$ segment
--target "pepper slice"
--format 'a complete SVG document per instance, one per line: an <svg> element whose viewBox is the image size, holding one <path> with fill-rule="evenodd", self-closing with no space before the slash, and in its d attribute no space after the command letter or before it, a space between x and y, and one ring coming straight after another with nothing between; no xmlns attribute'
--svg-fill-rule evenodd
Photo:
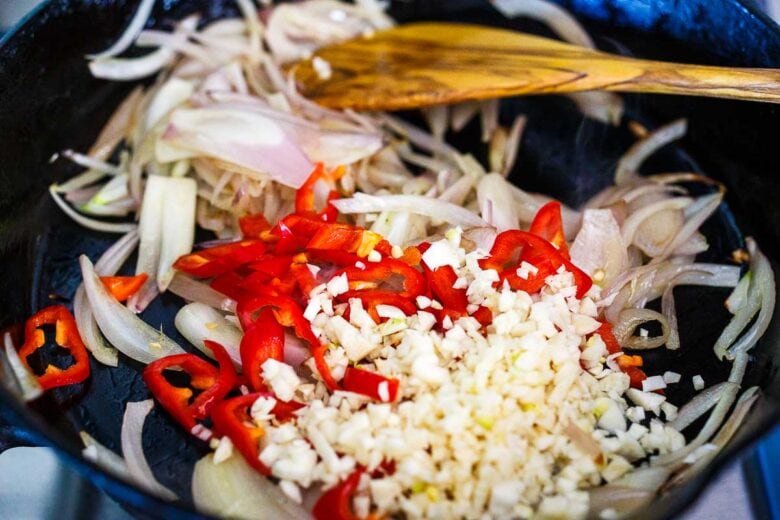
<svg viewBox="0 0 780 520"><path fill-rule="evenodd" d="M382 239L381 235L376 233L359 227L342 224L328 224L319 228L306 245L307 250L336 250L351 253L355 253L358 257L363 258L369 254Z"/></svg>
<svg viewBox="0 0 780 520"><path fill-rule="evenodd" d="M176 269L198 277L205 278L217 276L233 270L240 266L261 258L266 251L267 247L265 243L259 240L247 239L228 244L205 249L183 256L176 260L173 267Z"/></svg>
<svg viewBox="0 0 780 520"><path fill-rule="evenodd" d="M418 270L401 261L391 258L384 258L378 262L365 262L365 268L362 269L354 266L345 268L333 275L338 276L345 273L349 282L350 289L375 289L395 276L400 278L402 283L402 289L398 291L399 295L406 298L419 296L425 292L427 287L425 276Z"/></svg>
<svg viewBox="0 0 780 520"><path fill-rule="evenodd" d="M110 276L100 277L102 283L118 301L123 302L136 293L148 281L148 276L145 272L135 276Z"/></svg>
<svg viewBox="0 0 780 520"><path fill-rule="evenodd" d="M342 165L327 173L322 163L317 163L312 173L296 192L295 209L296 213L303 213L312 214L327 222L335 221L338 214L336 208L328 203L332 200L339 198L339 194L336 190L336 183L347 171Z"/></svg>
<svg viewBox="0 0 780 520"><path fill-rule="evenodd" d="M267 307L271 308L278 323L284 327L291 327L299 338L309 343L311 353L315 360L316 368L329 390L335 390L339 388L338 384L331 374L330 369L324 357L326 348L313 333L309 323L298 304L290 297L277 294L266 294L243 300L239 300L237 307L237 315L244 330L249 330L254 324L260 312Z"/></svg>
<svg viewBox="0 0 780 520"><path fill-rule="evenodd" d="M622 350L620 345L614 335L612 329L612 325L605 320L598 329L593 333L599 335L606 346L609 353L614 354Z"/></svg>
<svg viewBox="0 0 780 520"><path fill-rule="evenodd" d="M533 293L539 291L544 285L545 278L554 273L562 266L573 275L577 291L576 296L581 299L592 286L592 281L588 275L564 258L556 248L546 240L531 233L518 230L507 230L498 235L491 250L491 256L480 261L482 269L494 269L498 271L501 279L498 283L507 280L513 289ZM516 271L523 261L530 263L536 268L536 272L530 272L523 278Z"/></svg>
<svg viewBox="0 0 780 520"><path fill-rule="evenodd" d="M39 327L46 325L55 325L55 340L56 344L68 350L75 361L67 369L61 369L51 364L47 365L42 375L37 377L43 390L80 383L87 379L90 374L90 367L86 348L79 334L75 320L67 308L61 305L56 305L42 309L26 321L25 328L25 341L19 351L19 357L26 367L34 373L28 363L27 358L46 343L44 331Z"/></svg>
<svg viewBox="0 0 780 520"><path fill-rule="evenodd" d="M362 469L357 469L345 480L341 482L323 494L314 505L312 512L313 517L317 520L359 520L352 510L352 500L357 490L363 471Z"/></svg>
<svg viewBox="0 0 780 520"><path fill-rule="evenodd" d="M284 331L275 318L271 309L266 308L260 312L258 318L254 323L245 333L241 341L240 348L241 361L244 373L247 377L251 388L256 391L265 391L266 387L261 374L262 370L262 364L269 359L274 359L278 361L283 361L284 355Z"/></svg>
<svg viewBox="0 0 780 520"><path fill-rule="evenodd" d="M353 298L360 299L364 307L371 317L376 323L380 323L381 319L378 314L376 309L377 305L390 305L398 308L408 316L416 314L417 309L415 303L410 300L392 291L372 290L365 290L361 291L349 291L337 297L337 301L346 302Z"/></svg>
<svg viewBox="0 0 780 520"><path fill-rule="evenodd" d="M259 441L265 433L263 428L255 424L250 413L251 407L259 397L275 397L271 394L266 392L256 392L228 399L217 403L212 410L211 417L217 434L226 435L243 456L249 465L262 474L269 475L271 470L259 460L260 451ZM279 421L284 422L295 417L294 412L305 405L294 401L284 402L277 399L272 412Z"/></svg>
<svg viewBox="0 0 780 520"><path fill-rule="evenodd" d="M399 380L394 378L389 378L373 372L349 366L346 369L342 382L343 390L360 394L381 402L394 402L398 396ZM381 389L384 384L385 390Z"/></svg>
<svg viewBox="0 0 780 520"><path fill-rule="evenodd" d="M561 212L561 204L556 201L550 201L538 210L530 227L529 232L543 238L555 246L563 257L568 261L570 258L568 248L565 238L563 227Z"/></svg>
<svg viewBox="0 0 780 520"><path fill-rule="evenodd" d="M147 365L143 372L143 378L147 386L155 398L179 423L192 432L200 420L204 420L217 402L221 400L236 386L237 376L230 357L221 345L206 339L205 344L213 353L219 364L217 368L194 354L179 354L162 358ZM193 399L194 392L190 388L174 386L165 378L164 371L173 368L179 368L190 376L190 386L202 392Z"/></svg>
<svg viewBox="0 0 780 520"><path fill-rule="evenodd" d="M271 226L263 215L258 213L259 214L247 215L239 218L239 226L244 238L249 238L258 239L262 238L263 233L271 229Z"/></svg>

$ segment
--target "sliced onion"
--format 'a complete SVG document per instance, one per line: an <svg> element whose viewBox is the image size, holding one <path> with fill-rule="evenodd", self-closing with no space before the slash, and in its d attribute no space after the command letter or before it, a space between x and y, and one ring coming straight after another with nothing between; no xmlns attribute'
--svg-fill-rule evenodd
<svg viewBox="0 0 780 520"><path fill-rule="evenodd" d="M612 510L621 516L627 516L632 512L648 504L656 495L655 491L611 484L595 487L589 490L590 515L595 518L600 518L603 511L608 510Z"/></svg>
<svg viewBox="0 0 780 520"><path fill-rule="evenodd" d="M57 191L57 185L52 185L49 189L50 195L63 212L78 224L86 228L107 233L126 233L136 229L136 225L132 223L122 223L104 222L82 215L72 208L61 196Z"/></svg>
<svg viewBox="0 0 780 520"><path fill-rule="evenodd" d="M240 345L243 334L241 330L225 319L221 313L206 304L195 302L183 306L177 313L175 319L175 325L178 331L192 344L208 356L214 358L213 354L209 348L205 346L204 340L211 340L223 346L235 364L241 366Z"/></svg>
<svg viewBox="0 0 780 520"><path fill-rule="evenodd" d="M741 279L727 299L725 305L731 314L736 314L739 310L743 308L748 300L749 290L752 280L752 272L748 271Z"/></svg>
<svg viewBox="0 0 780 520"><path fill-rule="evenodd" d="M177 77L172 77L159 88L150 102L145 116L144 125L145 130L149 131L159 122L172 110L183 103L192 96L194 89L194 83Z"/></svg>
<svg viewBox="0 0 780 520"><path fill-rule="evenodd" d="M474 249L487 253L491 250L497 235L497 230L489 225L488 227L480 227L468 228L463 231L462 238L464 241L468 241L474 243Z"/></svg>
<svg viewBox="0 0 780 520"><path fill-rule="evenodd" d="M91 461L103 469L121 478L129 479L131 478L126 464L123 458L97 441L85 431L80 431L79 435L85 447L82 451L84 458Z"/></svg>
<svg viewBox="0 0 780 520"><path fill-rule="evenodd" d="M306 342L289 333L285 333L284 354L284 362L289 365L295 368L299 367L303 363L311 357L311 350Z"/></svg>
<svg viewBox="0 0 780 520"><path fill-rule="evenodd" d="M488 142L498 126L499 99L492 99L480 102L480 111L482 130L482 142Z"/></svg>
<svg viewBox="0 0 780 520"><path fill-rule="evenodd" d="M715 211L720 205L723 199L723 192L719 192L712 194L703 196L698 198L695 202L685 209L686 221L673 240L666 245L663 251L656 259L660 260L666 257L691 238L697 232L699 228Z"/></svg>
<svg viewBox="0 0 780 520"><path fill-rule="evenodd" d="M668 210L677 210L682 209L688 206L692 203L692 199L685 197L677 197L666 199L649 204L630 214L622 226L621 233L625 248L633 243L635 239L635 235L641 224L650 218Z"/></svg>
<svg viewBox="0 0 780 520"><path fill-rule="evenodd" d="M118 366L118 353L116 349L106 343L94 318L83 284L79 284L73 300L74 316L80 335L88 349L96 360L105 365L114 367ZM105 251L95 265L95 272L100 276L114 276L132 253L138 243L138 231L132 231L124 236Z"/></svg>
<svg viewBox="0 0 780 520"><path fill-rule="evenodd" d="M150 399L145 401L127 403L121 429L121 443L123 456L126 463L128 473L133 481L151 493L165 500L173 501L177 499L175 493L157 481L145 457L142 440L144 421L154 406L154 401Z"/></svg>
<svg viewBox="0 0 780 520"><path fill-rule="evenodd" d="M446 222L451 226L472 227L482 227L488 225L485 221L463 207L428 197L411 195L369 195L362 193L357 193L351 198L340 199L330 202L342 213L350 214L369 213L378 213L384 211L393 211L398 212L403 211L426 216L437 221Z"/></svg>
<svg viewBox="0 0 780 520"><path fill-rule="evenodd" d="M213 454L208 454L195 464L192 483L192 493L195 506L200 512L223 518L234 518L244 520L260 520L278 518L307 520L311 518L310 513L301 506L295 503L281 491L279 487L251 468L240 455L235 454L216 465Z"/></svg>
<svg viewBox="0 0 780 520"><path fill-rule="evenodd" d="M611 483L612 485L625 486L632 488L645 490L655 492L666 482L671 472L668 468L662 467L644 466L630 471L623 476Z"/></svg>
<svg viewBox="0 0 780 520"><path fill-rule="evenodd" d="M615 126L619 125L623 115L624 107L623 101L621 97L614 93L603 91L590 91L588 92L579 92L566 94L577 106L580 111L586 116L597 121Z"/></svg>
<svg viewBox="0 0 780 520"><path fill-rule="evenodd" d="M165 162L195 157L213 157L247 168L260 174L266 173L279 183L297 189L313 170L313 164L304 154L297 142L290 137L280 122L281 112L274 119L268 112L264 113L244 107L213 106L208 108L178 109L171 114L170 122L157 146L158 161Z"/></svg>
<svg viewBox="0 0 780 520"><path fill-rule="evenodd" d="M661 314L655 311L648 309L627 309L620 312L617 322L613 324L614 328L614 334L620 345L627 349L642 350L657 348L665 343L669 334L669 325L665 317ZM636 328L642 324L654 321L658 321L662 328L662 333L658 336L650 338L632 335Z"/></svg>
<svg viewBox="0 0 780 520"><path fill-rule="evenodd" d="M141 0L132 19L120 37L107 49L99 53L87 55L86 58L92 60L110 58L120 54L130 47L145 25L151 13L155 0Z"/></svg>
<svg viewBox="0 0 780 520"><path fill-rule="evenodd" d="M191 178L162 178L165 182L165 192L161 224L162 228L161 237L161 246L157 274L157 283L160 293L165 291L174 275L173 263L181 256L190 253L194 242L197 192L197 182Z"/></svg>
<svg viewBox="0 0 780 520"><path fill-rule="evenodd" d="M188 276L181 273L176 273L172 279L167 290L188 301L201 303L222 311L234 312L236 308L236 302L220 293L212 288L206 283L195 280Z"/></svg>
<svg viewBox="0 0 780 520"><path fill-rule="evenodd" d="M750 291L758 292L761 307L755 322L747 332L729 348L726 357L730 359L734 359L741 354L749 352L766 331L772 318L776 301L775 282L773 271L767 258L758 248L754 240L749 236L746 241L751 258L751 269L753 273Z"/></svg>
<svg viewBox="0 0 780 520"><path fill-rule="evenodd" d="M262 44L262 40L263 28L259 20L259 16L254 3L252 0L237 0L236 2L244 18L246 29L249 35L249 56L252 64L256 64L263 53Z"/></svg>
<svg viewBox="0 0 780 520"><path fill-rule="evenodd" d="M628 265L628 259L625 247L620 236L620 228L611 211L607 209L587 209L583 212L581 228L570 249L571 259L575 265L586 272L600 286L607 287L611 281L626 269Z"/></svg>
<svg viewBox="0 0 780 520"><path fill-rule="evenodd" d="M438 198L440 200L458 205L462 205L475 185L474 178L468 175L464 175L442 192Z"/></svg>
<svg viewBox="0 0 780 520"><path fill-rule="evenodd" d="M62 156L83 167L91 170L95 170L110 175L119 175L123 173L122 169L114 165L87 155L82 154L71 150L66 150L61 153Z"/></svg>
<svg viewBox="0 0 780 520"><path fill-rule="evenodd" d="M524 115L518 115L515 119L509 131L506 142L504 160L500 173L506 178L514 167L519 150L522 137L528 118Z"/></svg>
<svg viewBox="0 0 780 520"><path fill-rule="evenodd" d="M111 58L96 60L89 63L89 68L92 74L97 78L117 81L132 81L142 79L156 73L166 66L173 62L176 54L172 49L166 47L162 47L141 57L135 58Z"/></svg>
<svg viewBox="0 0 780 520"><path fill-rule="evenodd" d="M684 447L674 452L659 456L652 460L652 465L677 465L695 450L707 442L718 429L726 417L738 394L748 359L746 354L742 353L737 355L731 370L728 381L730 384L725 387L715 407L702 428L694 439Z"/></svg>
<svg viewBox="0 0 780 520"><path fill-rule="evenodd" d="M499 173L490 173L481 178L477 186L477 194L481 216L487 221L486 215L488 201L492 202L492 210L489 222L500 232L511 229L518 229L519 217L515 209L512 192L506 179Z"/></svg>
<svg viewBox="0 0 780 520"><path fill-rule="evenodd" d="M677 416L669 425L676 430L681 432L702 416L714 406L720 400L727 388L734 383L722 382L704 389L700 392L680 409Z"/></svg>
<svg viewBox="0 0 780 520"><path fill-rule="evenodd" d="M434 154L440 154L449 160L454 160L454 158L460 155L458 151L446 142L437 139L432 135L411 124L406 122L399 118L388 114L381 114L381 120L392 130L398 134L406 138L414 145Z"/></svg>
<svg viewBox="0 0 780 520"><path fill-rule="evenodd" d="M479 103L470 101L457 104L452 106L451 115L451 129L456 132L460 132L473 118L479 110Z"/></svg>
<svg viewBox="0 0 780 520"><path fill-rule="evenodd" d="M139 230L140 242L135 271L137 275L144 273L149 277L140 290L129 298L127 306L135 312L141 312L158 295L157 282L157 277L160 265L164 219L163 217L167 192L166 178L152 174L147 180L140 212Z"/></svg>
<svg viewBox="0 0 780 520"><path fill-rule="evenodd" d="M5 333L3 337L5 353L6 358L14 378L18 384L21 392L21 396L24 401L31 401L36 399L43 394L43 389L38 381L37 377L23 364L13 343L10 333Z"/></svg>
<svg viewBox="0 0 780 520"><path fill-rule="evenodd" d="M107 290L95 272L92 264L86 256L82 255L80 261L84 286L92 311L101 331L112 345L130 358L145 364L163 357L184 352L179 345L158 330L147 324L115 299Z"/></svg>
<svg viewBox="0 0 780 520"><path fill-rule="evenodd" d="M676 313L676 308L673 291L675 286L684 282L686 275L690 274L690 271L680 274L672 278L664 290L662 297L662 314L666 317L669 327L669 334L666 343L666 347L671 350L677 350L680 346L680 341ZM712 276L703 270L698 272L706 276Z"/></svg>
<svg viewBox="0 0 780 520"><path fill-rule="evenodd" d="M205 48L199 45L181 37L180 34L166 32L152 29L153 30L145 30L140 33L136 41L136 46L141 47L155 47L166 48L172 50L189 57L207 67L216 67L220 65Z"/></svg>
<svg viewBox="0 0 780 520"><path fill-rule="evenodd" d="M97 160L104 161L108 159L121 141L126 136L136 110L143 97L144 90L142 86L138 86L122 101L104 126L95 142L89 150L87 155Z"/></svg>
<svg viewBox="0 0 780 520"><path fill-rule="evenodd" d="M422 109L423 114L430 129L434 137L443 141L446 130L449 112L449 107L445 105L438 105Z"/></svg>
<svg viewBox="0 0 780 520"><path fill-rule="evenodd" d="M679 119L661 127L653 131L633 145L620 160L616 168L615 181L615 185L623 185L630 180L638 171L644 160L659 149L686 134L687 128L687 121L684 119Z"/></svg>
<svg viewBox="0 0 780 520"><path fill-rule="evenodd" d="M712 439L711 444L716 448L708 451L694 462L692 465L680 472L669 482L669 486L675 486L681 484L700 471L712 461L720 452L738 430L752 406L758 398L758 387L751 387L744 392L739 398L733 411L716 435Z"/></svg>

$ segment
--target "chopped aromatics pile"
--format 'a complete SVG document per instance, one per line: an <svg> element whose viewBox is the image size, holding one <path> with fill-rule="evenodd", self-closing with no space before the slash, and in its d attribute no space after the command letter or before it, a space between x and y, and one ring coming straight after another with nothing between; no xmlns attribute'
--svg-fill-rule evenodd
<svg viewBox="0 0 780 520"><path fill-rule="evenodd" d="M127 29L112 48L91 57L90 69L98 78L131 81L159 74L158 80L135 88L116 110L87 154L67 150L60 155L86 170L49 190L55 203L78 224L97 231L125 234L93 263L85 254L78 260L83 282L73 296L73 314L61 304L41 310L27 321L24 338L4 335L4 352L24 400L86 381L91 372L139 362L151 399L127 404L121 432L122 459L84 431L87 457L165 500L174 500L182 481L158 482L143 451L143 423L156 401L203 451L192 478L192 498L199 511L229 518L308 518L342 520L390 518L572 518L625 516L701 470L728 443L757 398L757 387L741 391L750 352L766 330L776 302L772 266L753 240L721 264L695 261L710 245L699 229L720 207L726 188L694 173L637 174L645 158L686 133L685 119L649 131L632 120L626 126L640 138L617 163L614 186L605 186L578 210L509 182L528 117L521 115L502 127L498 99L424 109L430 133L392 115L327 110L301 97L283 65L310 56L321 46L392 26L379 1L306 0L258 9L253 0L236 0L243 17L201 24L197 14L179 21L170 32L144 29L155 1L143 0ZM732 317L713 347L716 358L732 363L728 379L647 369L643 350L690 348L681 339L673 290L678 284L734 288L725 303ZM508 16L532 16L566 39L590 47L592 40L569 14L545 0L496 0L496 7ZM147 323L137 315L164 291L184 300L173 323L190 345L180 345L162 331L164 323ZM621 123L623 101L613 94L596 92L571 95L583 114L607 124ZM477 117L487 146L489 169L444 141L448 132L458 133ZM682 384L698 392L687 404L667 401ZM119 57L132 43L155 50L143 56ZM314 57L314 67L323 79L335 73L329 63ZM213 232L217 239L195 245L196 227ZM134 270L122 269L137 248ZM660 312L647 306L660 299Z"/></svg>

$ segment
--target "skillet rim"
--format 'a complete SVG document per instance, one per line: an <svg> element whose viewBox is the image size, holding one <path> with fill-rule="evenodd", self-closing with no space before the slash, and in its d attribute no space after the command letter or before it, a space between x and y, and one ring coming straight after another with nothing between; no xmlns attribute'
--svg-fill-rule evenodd
<svg viewBox="0 0 780 520"><path fill-rule="evenodd" d="M215 518L200 513L188 504L179 501L167 502L138 487L133 483L111 474L82 456L80 448L58 430L33 412L4 386L0 384L0 427L8 425L19 430L24 435L9 438L11 446L32 446L53 448L60 458L92 484L104 491L123 506L127 506L137 513L142 511L146 515L154 510L154 515L166 518ZM780 423L780 405L763 414L749 433L741 432L708 467L707 476L699 474L684 486L685 493L676 498L672 514L678 515L691 508L714 480L728 465L733 463L759 440ZM46 22L45 13L56 2L71 2L80 0L44 0L0 37L0 54L21 32L35 27L36 23ZM751 0L720 0L725 4L731 4L780 39L780 27ZM780 273L777 262L771 261L776 273ZM570 4L571 0L552 0L557 3ZM774 319L778 318L780 311L776 310ZM646 516L640 512L635 516ZM0 438L4 432L0 430Z"/></svg>

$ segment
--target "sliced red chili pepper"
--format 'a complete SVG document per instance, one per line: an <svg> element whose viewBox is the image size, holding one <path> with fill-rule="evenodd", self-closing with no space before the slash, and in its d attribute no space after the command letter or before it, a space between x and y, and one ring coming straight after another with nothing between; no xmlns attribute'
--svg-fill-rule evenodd
<svg viewBox="0 0 780 520"><path fill-rule="evenodd" d="M292 255L286 255L266 254L257 260L252 262L247 265L249 269L267 274L269 278L276 277L280 277L285 275L293 261Z"/></svg>
<svg viewBox="0 0 780 520"><path fill-rule="evenodd" d="M592 285L592 281L589 276L563 257L555 247L544 239L531 233L517 230L507 230L498 235L491 250L491 256L480 261L482 269L494 269L498 271L502 280L506 279L514 290L523 290L530 293L536 292L543 287L545 278L554 273L562 266L572 273L577 287L577 297L582 298ZM536 272L529 272L525 278L518 275L517 270L522 261L526 261L536 267Z"/></svg>
<svg viewBox="0 0 780 520"><path fill-rule="evenodd" d="M284 402L277 399L271 393L263 392L256 392L228 399L217 403L211 411L211 416L216 432L221 435L226 435L237 449L243 456L249 465L262 474L269 475L271 470L259 460L260 450L259 442L265 433L262 427L256 425L251 417L250 410L255 401L262 397L272 397L277 400L272 412L278 421L284 422L295 418L294 412L304 407L302 403L294 401Z"/></svg>
<svg viewBox="0 0 780 520"><path fill-rule="evenodd" d="M318 284L319 283L306 264L292 264L290 268L289 274L300 290L303 296L307 297Z"/></svg>
<svg viewBox="0 0 780 520"><path fill-rule="evenodd" d="M402 289L397 292L404 297L415 297L424 293L427 287L425 277L421 272L405 263L392 258L384 258L379 262L364 262L366 267L362 269L354 266L343 269L335 274L335 276L346 273L351 290L369 288L373 289L388 282L394 276L400 277L402 284Z"/></svg>
<svg viewBox="0 0 780 520"><path fill-rule="evenodd" d="M643 366L643 360L641 356L635 355L626 355L624 354L617 357L616 361L621 370L625 371L631 367L639 367Z"/></svg>
<svg viewBox="0 0 780 520"><path fill-rule="evenodd" d="M381 235L359 227L342 224L328 224L318 229L306 245L307 250L334 250L355 253L358 257L363 258L369 254L382 239Z"/></svg>
<svg viewBox="0 0 780 520"><path fill-rule="evenodd" d="M394 378L389 378L374 372L348 366L345 372L342 382L342 386L343 390L356 393L367 396L375 400L383 402L394 402L398 396L399 380ZM386 385L386 393L383 400L383 392L379 389L382 385Z"/></svg>
<svg viewBox="0 0 780 520"><path fill-rule="evenodd" d="M145 272L135 276L112 276L100 277L102 283L118 301L123 302L136 293L148 280L148 276Z"/></svg>
<svg viewBox="0 0 780 520"><path fill-rule="evenodd" d="M294 300L288 296L268 294L244 300L239 300L237 307L237 314L243 329L247 330L255 323L256 317L261 310L267 307L271 307L278 323L283 326L293 328L297 337L308 342L320 376L330 390L339 389L338 384L332 375L325 359L326 348L313 333L309 323L303 315L302 310Z"/></svg>
<svg viewBox="0 0 780 520"><path fill-rule="evenodd" d="M408 298L406 298L395 292L378 290L364 290L362 291L349 291L337 297L337 301L346 302L353 298L360 299L365 309L376 323L380 323L381 319L378 314L376 308L377 305L390 305L399 308L402 312L408 316L414 315L417 310L415 303Z"/></svg>
<svg viewBox="0 0 780 520"><path fill-rule="evenodd" d="M223 347L217 343L206 340L205 344L213 353L219 364L219 369L194 354L179 354L162 358L152 362L143 370L143 378L147 386L155 398L179 423L190 431L202 420L206 418L215 404L221 400L236 386L237 376L231 360ZM190 388L174 386L164 376L165 370L179 368L190 376L189 386L202 391L193 399L194 392Z"/></svg>
<svg viewBox="0 0 780 520"><path fill-rule="evenodd" d="M331 264L342 267L353 266L358 262L367 263L366 259L360 257L353 253L342 250L332 250L308 249L306 253L308 260L316 264L320 264L324 263Z"/></svg>
<svg viewBox="0 0 780 520"><path fill-rule="evenodd" d="M561 204L556 201L550 201L538 210L530 227L529 232L543 238L555 246L563 257L568 260L570 259L569 253L565 238L561 213Z"/></svg>
<svg viewBox="0 0 780 520"><path fill-rule="evenodd" d="M357 490L363 471L362 469L357 469L346 479L324 493L315 504L312 511L313 517L317 520L359 520L352 510L352 500Z"/></svg>
<svg viewBox="0 0 780 520"><path fill-rule="evenodd" d="M612 325L608 322L604 321L598 329L594 333L599 335L606 346L609 353L613 354L621 351L622 349L620 345L614 335L612 329Z"/></svg>
<svg viewBox="0 0 780 520"><path fill-rule="evenodd" d="M643 387L642 382L647 378L646 374L640 369L636 367L628 367L624 372L629 376L630 382L630 387L642 390Z"/></svg>
<svg viewBox="0 0 780 520"><path fill-rule="evenodd" d="M468 301L466 289L455 289L453 286L458 278L456 273L452 266L441 266L432 271L425 266L424 269L426 273L429 286L434 296L442 305L445 309L465 314L468 306Z"/></svg>
<svg viewBox="0 0 780 520"><path fill-rule="evenodd" d="M259 259L266 251L267 247L265 243L259 240L249 239L205 249L180 257L174 264L174 268L197 277L212 277L229 272L240 266Z"/></svg>
<svg viewBox="0 0 780 520"><path fill-rule="evenodd" d="M259 214L247 215L239 218L239 224L243 237L246 238L261 239L264 233L271 229L271 226L263 215L258 213Z"/></svg>
<svg viewBox="0 0 780 520"><path fill-rule="evenodd" d="M32 371L28 363L27 358L46 343L44 332L40 327L47 325L55 325L55 340L56 344L68 350L73 358L73 364L66 369L62 369L50 364L45 368L43 375L38 376L38 381L44 390L83 382L90 375L90 367L86 348L79 334L75 320L72 314L63 305L56 305L42 309L26 321L25 328L25 341L19 351L19 357L26 367Z"/></svg>
<svg viewBox="0 0 780 520"><path fill-rule="evenodd" d="M256 400L265 394L254 393L232 398L219 402L213 409L211 415L215 430L220 434L225 435L230 439L235 447L243 456L248 464L263 475L270 475L270 469L259 460L260 450L259 442L265 433L264 429L254 423L250 413L251 407Z"/></svg>
<svg viewBox="0 0 780 520"><path fill-rule="evenodd" d="M304 213L313 214L326 221L334 221L338 211L328 203L339 196L336 190L336 182L347 172L343 165L327 172L322 163L318 163L312 173L296 192L295 209L296 213Z"/></svg>
<svg viewBox="0 0 780 520"><path fill-rule="evenodd" d="M275 318L271 309L266 308L260 311L258 318L250 328L246 330L240 344L241 361L244 373L247 377L251 388L256 391L262 391L266 390L262 375L262 365L269 359L274 359L282 362L284 358L284 331Z"/></svg>
<svg viewBox="0 0 780 520"><path fill-rule="evenodd" d="M209 283L210 287L228 297L237 301L247 297L247 291L244 284L245 278L234 272L228 272L217 276Z"/></svg>

